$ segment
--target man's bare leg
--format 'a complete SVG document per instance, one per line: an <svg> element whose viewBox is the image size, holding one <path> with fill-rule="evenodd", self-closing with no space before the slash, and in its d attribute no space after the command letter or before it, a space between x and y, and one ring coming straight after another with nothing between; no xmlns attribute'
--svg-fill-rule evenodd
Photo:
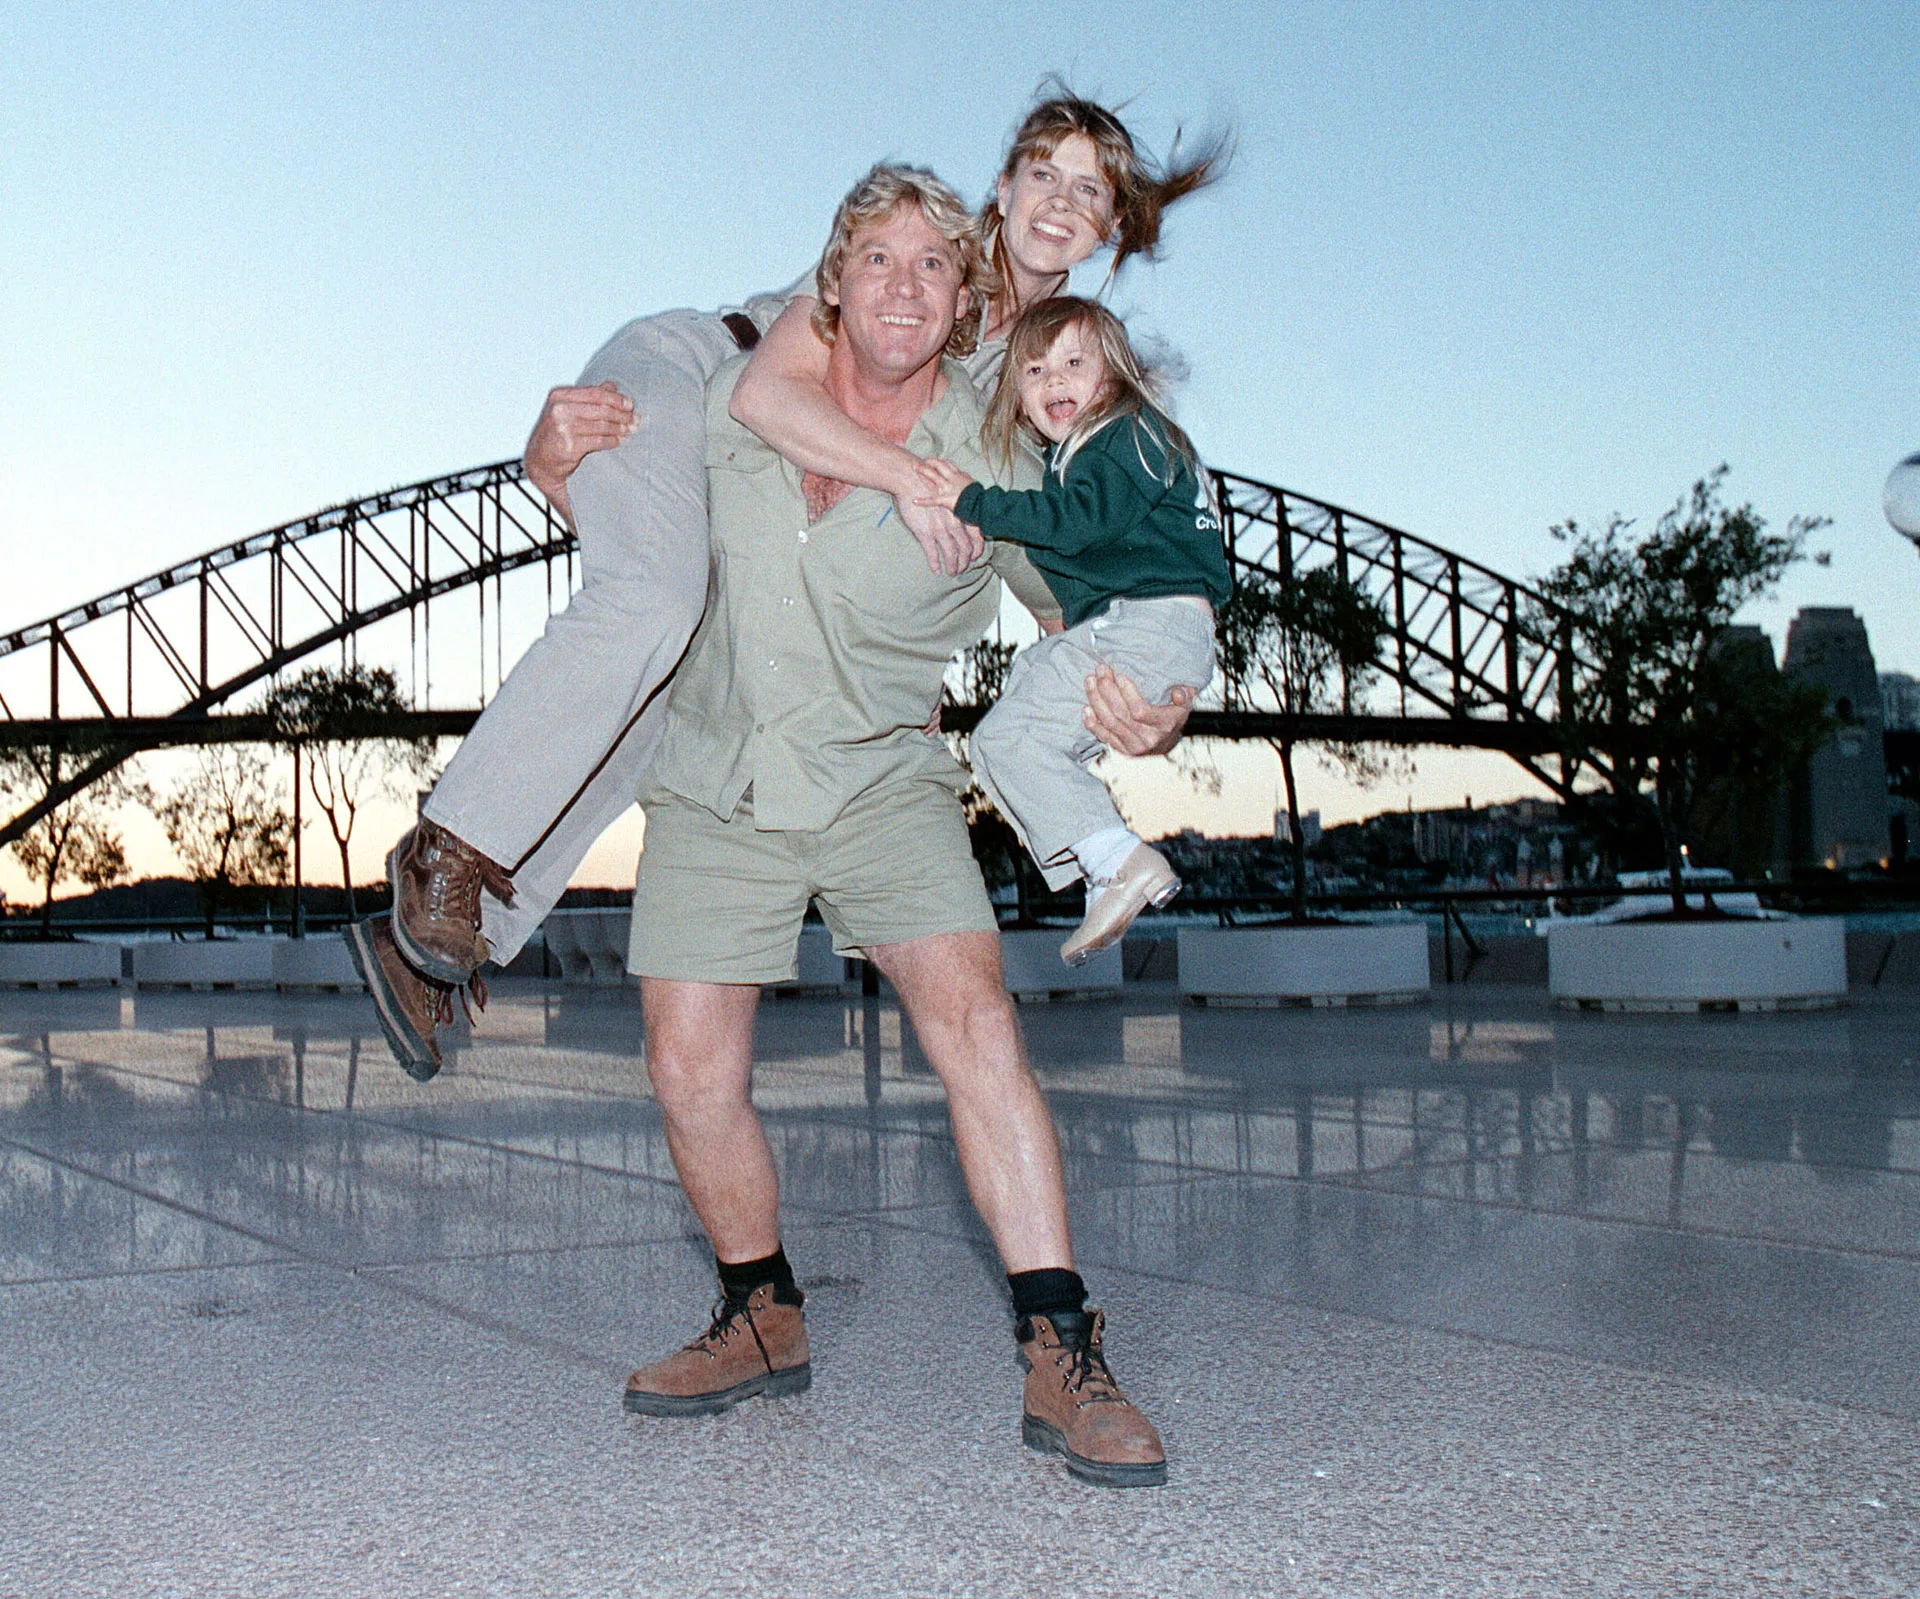
<svg viewBox="0 0 1920 1599"><path fill-rule="evenodd" d="M1009 1273L1073 1267L1059 1147L1051 1114L1031 1074L1011 1000L1005 990L998 935L984 932L948 934L870 949L869 956L894 985L947 1095L961 1165L971 1196Z"/></svg>
<svg viewBox="0 0 1920 1599"><path fill-rule="evenodd" d="M758 986L641 979L648 1071L662 1110L669 1150L683 1187L721 1262L747 1261L769 1255L779 1247L777 1176L765 1134L751 1101L753 1024L759 996Z"/></svg>
<svg viewBox="0 0 1920 1599"><path fill-rule="evenodd" d="M1032 1076L1011 1001L1005 991L998 935L968 932L873 948L867 953L894 984L947 1094L961 1163L973 1199L1007 1268L1027 1375L1023 1399L1022 1439L1032 1448L1061 1455L1074 1475L1106 1487L1152 1486L1166 1481L1165 1454L1157 1431L1127 1398L1104 1359L1102 1312L1084 1309L1084 1285L1073 1271L1058 1140L1050 1113ZM1064 1302L1022 1313L1022 1293L1064 1294Z"/></svg>
<svg viewBox="0 0 1920 1599"><path fill-rule="evenodd" d="M630 1375L622 1401L628 1412L667 1416L712 1415L754 1396L777 1397L803 1392L811 1383L810 1357L800 1293L779 1241L777 1178L763 1128L751 1103L752 1039L758 987L642 979L648 1068L662 1110L670 1151L684 1190L713 1244L722 1292L708 1328L684 1348Z"/></svg>

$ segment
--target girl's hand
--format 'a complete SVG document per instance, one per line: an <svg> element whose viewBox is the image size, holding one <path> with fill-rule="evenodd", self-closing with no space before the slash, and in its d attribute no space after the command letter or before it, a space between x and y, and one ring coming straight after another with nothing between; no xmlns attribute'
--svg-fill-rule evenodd
<svg viewBox="0 0 1920 1599"><path fill-rule="evenodd" d="M985 547L984 537L978 529L960 521L949 510L925 501L896 496L894 503L901 520L921 546L930 570L939 576L958 576L983 555Z"/></svg>
<svg viewBox="0 0 1920 1599"><path fill-rule="evenodd" d="M916 503L954 511L959 495L975 481L943 458L929 458L921 461L918 471L929 492L918 499Z"/></svg>

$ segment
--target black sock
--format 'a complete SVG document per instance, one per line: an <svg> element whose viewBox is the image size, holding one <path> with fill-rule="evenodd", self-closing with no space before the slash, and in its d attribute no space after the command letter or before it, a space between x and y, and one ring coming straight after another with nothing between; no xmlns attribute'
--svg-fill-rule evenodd
<svg viewBox="0 0 1920 1599"><path fill-rule="evenodd" d="M1008 1274L1007 1280L1011 1291L1016 1325L1016 1336L1025 1339L1029 1334L1031 1317L1036 1315L1054 1316L1061 1313L1078 1313L1084 1309L1086 1294L1084 1282L1076 1271L1060 1268L1046 1268L1031 1271Z"/></svg>
<svg viewBox="0 0 1920 1599"><path fill-rule="evenodd" d="M724 1298L732 1305L744 1305L758 1288L772 1285L775 1303L798 1306L804 1303L804 1295L797 1285L783 1247L778 1247L770 1256L745 1262L729 1263L715 1259Z"/></svg>

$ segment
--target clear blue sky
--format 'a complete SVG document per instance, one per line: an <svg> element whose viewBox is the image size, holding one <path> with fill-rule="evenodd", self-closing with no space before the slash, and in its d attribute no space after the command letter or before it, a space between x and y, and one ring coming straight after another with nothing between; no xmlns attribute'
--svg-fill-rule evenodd
<svg viewBox="0 0 1920 1599"><path fill-rule="evenodd" d="M1549 524L1617 511L1650 519L1716 462L1766 516L1831 515L1832 566L1805 569L1755 617L1777 637L1798 604L1850 604L1865 614L1881 666L1920 672L1920 562L1879 517L1880 482L1920 437L1920 8L1906 4L1344 4L776 5L76 4L10 10L0 74L0 623L13 627L173 560L343 498L518 452L540 397L628 316L675 304L708 305L790 279L816 255L833 203L857 172L882 155L930 163L976 198L1043 72L1115 102L1156 150L1180 123L1234 122L1241 148L1230 183L1173 213L1165 263L1124 279L1117 306L1175 343L1192 367L1180 414L1214 463L1352 506L1528 578L1553 562Z"/></svg>

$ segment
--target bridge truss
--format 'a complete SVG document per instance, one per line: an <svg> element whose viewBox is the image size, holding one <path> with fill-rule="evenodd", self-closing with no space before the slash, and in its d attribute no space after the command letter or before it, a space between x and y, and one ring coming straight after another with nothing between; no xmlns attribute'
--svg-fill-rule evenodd
<svg viewBox="0 0 1920 1599"><path fill-rule="evenodd" d="M564 604L577 578L574 536L511 459L349 502L206 553L0 638L0 748L64 748L70 775L0 825L2 845L138 752L177 745L268 740L272 728L248 696L277 675L330 648L396 665L416 710L367 732L415 737L464 733L513 660L504 629L511 585L524 611L528 585L543 581L546 612ZM1387 649L1378 670L1345 686L1340 716L1285 716L1247 683L1215 687L1189 726L1198 735L1446 745L1502 751L1563 795L1582 763L1603 770L1599 756L1569 749L1565 714L1578 672L1566 619L1544 596L1446 549L1335 506L1233 474L1215 473L1233 565L1286 580L1329 563L1376 599L1390 621ZM992 698L960 671L948 725L964 731ZM433 620L455 638L434 655Z"/></svg>

